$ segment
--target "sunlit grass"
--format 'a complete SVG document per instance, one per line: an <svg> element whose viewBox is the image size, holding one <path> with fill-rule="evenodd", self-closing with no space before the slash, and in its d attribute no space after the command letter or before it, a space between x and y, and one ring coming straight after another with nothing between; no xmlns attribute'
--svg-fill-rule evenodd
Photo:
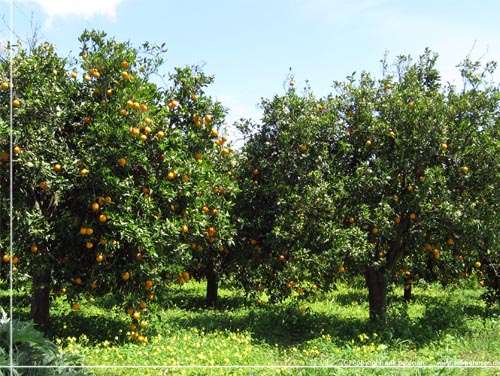
<svg viewBox="0 0 500 376"><path fill-rule="evenodd" d="M149 343L145 345L127 340L129 319L119 310L110 309L108 302L98 300L83 306L80 312L70 312L66 305L54 305L54 318L59 328L53 332L55 341L64 351L84 355L87 366L130 366L159 368L91 368L96 375L156 375L160 374L189 375L264 375L391 374L495 374L500 373L500 322L498 309L485 313L484 304L479 298L480 292L469 287L464 290L445 289L439 285L424 285L414 287L415 302L406 304L401 301L402 291L396 289L390 293L389 323L383 329L369 323L366 293L362 287L340 285L337 290L326 294L319 293L312 301L287 302L273 306L267 303L259 305L246 299L233 290L221 289L221 309L209 310L203 308L204 285L191 283L172 294L168 310L154 304L148 317L149 327L144 331ZM438 368L328 368L328 367L361 366L414 365ZM499 368L444 368L443 366L495 365Z"/></svg>

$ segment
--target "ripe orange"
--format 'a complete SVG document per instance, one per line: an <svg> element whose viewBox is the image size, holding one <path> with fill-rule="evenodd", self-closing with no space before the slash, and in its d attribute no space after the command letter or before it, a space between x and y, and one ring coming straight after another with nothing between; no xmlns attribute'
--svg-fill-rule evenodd
<svg viewBox="0 0 500 376"><path fill-rule="evenodd" d="M350 223L354 223L355 222L355 218L351 216L351 218L350 216L348 220L349 222Z"/></svg>
<svg viewBox="0 0 500 376"><path fill-rule="evenodd" d="M155 296L155 295L154 293L151 293L147 294L147 299L151 301L154 300Z"/></svg>
<svg viewBox="0 0 500 376"><path fill-rule="evenodd" d="M101 214L99 217L99 221L103 223L107 221L107 216L105 214Z"/></svg>
<svg viewBox="0 0 500 376"><path fill-rule="evenodd" d="M120 159L119 157L118 164L123 167L125 166L127 162L125 158L121 157Z"/></svg>
<svg viewBox="0 0 500 376"><path fill-rule="evenodd" d="M92 210L95 211L99 210L100 207L98 203L96 202L94 202L91 206Z"/></svg>
<svg viewBox="0 0 500 376"><path fill-rule="evenodd" d="M60 164L55 164L53 168L54 170L54 171L58 172L61 171L62 167Z"/></svg>
<svg viewBox="0 0 500 376"><path fill-rule="evenodd" d="M465 173L465 174L469 172L469 168L467 166L463 166L462 169L463 173Z"/></svg>
<svg viewBox="0 0 500 376"><path fill-rule="evenodd" d="M189 229L187 225L183 225L181 228L182 233L188 233Z"/></svg>
<svg viewBox="0 0 500 376"><path fill-rule="evenodd" d="M130 78L130 74L129 76L128 72L123 71L121 74L123 79L125 80L129 80Z"/></svg>
<svg viewBox="0 0 500 376"><path fill-rule="evenodd" d="M345 271L345 267L344 266L340 266L338 270L340 274L341 273L344 273Z"/></svg>
<svg viewBox="0 0 500 376"><path fill-rule="evenodd" d="M474 265L476 268L480 268L482 264L480 263L482 262L476 261Z"/></svg>
<svg viewBox="0 0 500 376"><path fill-rule="evenodd" d="M12 103L13 107L19 107L20 105L20 101L18 99L14 99Z"/></svg>
<svg viewBox="0 0 500 376"><path fill-rule="evenodd" d="M152 120L149 118L145 118L144 121L146 125L150 125L152 124Z"/></svg>
<svg viewBox="0 0 500 376"><path fill-rule="evenodd" d="M80 173L81 176L85 176L88 175L90 171L87 169L85 168L81 170Z"/></svg>
<svg viewBox="0 0 500 376"><path fill-rule="evenodd" d="M300 148L301 151L304 152L307 150L307 146L305 145L301 145Z"/></svg>
<svg viewBox="0 0 500 376"><path fill-rule="evenodd" d="M400 223L401 219L400 216L396 216L394 219L394 220L396 223Z"/></svg>
<svg viewBox="0 0 500 376"><path fill-rule="evenodd" d="M93 247L93 243L91 242L87 242L86 244L86 248L88 249L92 249Z"/></svg>
<svg viewBox="0 0 500 376"><path fill-rule="evenodd" d="M124 69L128 69L130 65L128 61L122 61L121 63L121 67Z"/></svg>
<svg viewBox="0 0 500 376"><path fill-rule="evenodd" d="M85 230L85 234L89 236L91 236L93 234L94 230L91 228L86 228Z"/></svg>
<svg viewBox="0 0 500 376"><path fill-rule="evenodd" d="M31 250L33 253L37 253L38 251L38 246L35 244L31 246Z"/></svg>
<svg viewBox="0 0 500 376"><path fill-rule="evenodd" d="M371 140L367 140L365 143L366 146L368 147L372 145L372 141Z"/></svg>
<svg viewBox="0 0 500 376"><path fill-rule="evenodd" d="M3 261L7 263L11 262L10 261L10 256L8 254L4 254L2 258Z"/></svg>
<svg viewBox="0 0 500 376"><path fill-rule="evenodd" d="M80 308L80 307L79 303L73 303L72 305L72 309L75 310L79 310Z"/></svg>
<svg viewBox="0 0 500 376"><path fill-rule="evenodd" d="M285 261L285 256L284 255L280 255L279 258L280 261Z"/></svg>
<svg viewBox="0 0 500 376"><path fill-rule="evenodd" d="M410 213L409 218L412 220L416 219L416 214L414 213Z"/></svg>
<svg viewBox="0 0 500 376"><path fill-rule="evenodd" d="M447 144L443 143L441 145L441 149L444 151L448 149L448 148Z"/></svg>
<svg viewBox="0 0 500 376"><path fill-rule="evenodd" d="M92 76L95 78L99 78L100 76L100 75L99 71L95 70L92 72Z"/></svg>
<svg viewBox="0 0 500 376"><path fill-rule="evenodd" d="M48 186L46 182L45 181L41 181L39 184L40 189L45 190L49 187Z"/></svg>
<svg viewBox="0 0 500 376"><path fill-rule="evenodd" d="M96 257L96 261L99 263L103 262L105 258L103 254L101 253L99 253Z"/></svg>
<svg viewBox="0 0 500 376"><path fill-rule="evenodd" d="M388 137L394 138L395 136L395 132L394 131L390 131L388 135L390 136Z"/></svg>
<svg viewBox="0 0 500 376"><path fill-rule="evenodd" d="M91 77L89 75L85 75L84 77L84 81L88 83L89 82L91 81Z"/></svg>
<svg viewBox="0 0 500 376"><path fill-rule="evenodd" d="M412 185L408 185L407 188L408 191L411 192L414 190L414 186Z"/></svg>
<svg viewBox="0 0 500 376"><path fill-rule="evenodd" d="M10 86L8 82L2 82L1 87L3 90L7 90L9 87Z"/></svg>
<svg viewBox="0 0 500 376"><path fill-rule="evenodd" d="M14 154L18 155L21 151L21 148L19 146L15 146L13 149Z"/></svg>
<svg viewBox="0 0 500 376"><path fill-rule="evenodd" d="M208 125L212 120L212 116L207 114L206 116L205 114L205 121Z"/></svg>
<svg viewBox="0 0 500 376"><path fill-rule="evenodd" d="M142 260L142 253L138 252L135 256L135 259L138 261Z"/></svg>
<svg viewBox="0 0 500 376"><path fill-rule="evenodd" d="M374 227L372 230L373 235L374 234L377 234L379 231L378 227Z"/></svg>
<svg viewBox="0 0 500 376"><path fill-rule="evenodd" d="M215 129L212 129L210 134L212 138L213 137L218 137L218 133L217 129L213 128Z"/></svg>
<svg viewBox="0 0 500 376"><path fill-rule="evenodd" d="M182 178L183 183L184 182L188 182L189 180L189 179L188 175L183 175Z"/></svg>
<svg viewBox="0 0 500 376"><path fill-rule="evenodd" d="M133 311L132 317L137 320L140 319L141 315L140 312L136 311L134 313Z"/></svg>
<svg viewBox="0 0 500 376"><path fill-rule="evenodd" d="M128 115L127 114L127 110L123 108L119 110L119 114L122 116Z"/></svg>
<svg viewBox="0 0 500 376"><path fill-rule="evenodd" d="M81 285L83 283L81 278L80 277L76 277L75 279L75 283L78 285Z"/></svg>
<svg viewBox="0 0 500 376"><path fill-rule="evenodd" d="M145 301L140 301L139 306L141 309L145 309L147 305Z"/></svg>
<svg viewBox="0 0 500 376"><path fill-rule="evenodd" d="M122 279L126 281L127 280L130 278L130 273L128 272L124 272L122 275Z"/></svg>
<svg viewBox="0 0 500 376"><path fill-rule="evenodd" d="M169 173L168 171L167 178L168 180L172 180L174 179L176 175L174 171L170 171Z"/></svg>
<svg viewBox="0 0 500 376"><path fill-rule="evenodd" d="M169 109L173 109L177 107L179 104L179 102L175 100L174 100L170 102L169 103L168 105Z"/></svg>

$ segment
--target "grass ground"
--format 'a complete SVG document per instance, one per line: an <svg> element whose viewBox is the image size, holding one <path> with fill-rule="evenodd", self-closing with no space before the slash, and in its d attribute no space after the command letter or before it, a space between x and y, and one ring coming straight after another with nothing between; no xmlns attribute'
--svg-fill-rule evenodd
<svg viewBox="0 0 500 376"><path fill-rule="evenodd" d="M97 375L349 375L387 374L436 375L500 375L500 309L494 308L486 312L484 304L479 298L481 292L470 285L458 289L444 288L439 285L422 285L414 287L414 301L407 304L402 301L400 288L390 293L389 323L383 329L369 324L366 292L362 286L340 285L336 291L317 295L315 300L307 303L257 304L244 298L233 289L221 288L221 307L215 311L203 308L204 285L192 282L171 293L168 307L152 306L148 319L149 325L144 331L149 340L148 346L127 340L129 318L116 308L114 299L109 296L82 305L81 311L71 311L65 301L55 300L52 312L54 323L50 336L63 351L83 355L91 371Z"/></svg>

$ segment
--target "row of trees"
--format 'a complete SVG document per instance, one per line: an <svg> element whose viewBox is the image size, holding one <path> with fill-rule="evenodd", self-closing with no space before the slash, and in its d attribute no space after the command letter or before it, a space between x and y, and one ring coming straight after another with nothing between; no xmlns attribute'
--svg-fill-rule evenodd
<svg viewBox="0 0 500 376"><path fill-rule="evenodd" d="M318 289L327 290L342 274L366 276L372 320L385 320L388 282L400 281L409 295L412 282L420 278L450 283L473 272L484 273L481 283L489 286L489 300L498 300L498 189L500 174L499 160L499 89L487 79L495 66L465 61L460 69L465 82L462 89L441 83L434 54L427 50L417 62L402 56L391 66L384 60L381 80L364 73L333 84L333 94L317 99L308 88L300 94L291 80L287 93L262 102L263 118L258 124L250 120L238 124L248 141L242 149L234 152L223 133L225 108L203 92L213 79L197 67L178 68L166 78L160 74L165 49L145 43L140 49L108 38L102 33L87 31L81 35L81 55L71 60L60 58L49 43L26 50L19 44L2 51L0 76L1 232L2 273L5 278L10 267L32 278L32 316L39 325L49 321L50 296L64 294L76 310L79 297L113 293L121 298L135 325L140 323L142 311L164 286L193 279L207 279L207 305L216 306L218 281L225 276L241 284L250 294L266 293L272 302L291 295L306 297ZM10 78L8 53L13 52L13 74ZM9 119L12 105L12 130ZM10 184L14 193L10 202Z"/></svg>

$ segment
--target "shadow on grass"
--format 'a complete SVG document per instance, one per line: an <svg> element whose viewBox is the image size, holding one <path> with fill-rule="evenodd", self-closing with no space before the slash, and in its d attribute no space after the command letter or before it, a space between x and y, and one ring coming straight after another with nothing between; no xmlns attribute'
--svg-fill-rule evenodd
<svg viewBox="0 0 500 376"><path fill-rule="evenodd" d="M293 346L327 335L340 345L349 345L363 333L377 333L379 341L394 346L411 343L413 347L420 348L442 337L444 331L453 330L458 334L468 335L468 320L486 316L484 309L478 300L464 299L454 299L457 295L446 298L439 296L418 295L418 304L423 305L423 313L412 318L408 312L413 303L403 303L400 298L393 296L388 316L388 323L384 326L374 324L364 317L358 317L344 314L352 304L363 303L367 308L366 297L362 291L356 291L352 294L346 293L339 294L328 304L339 305L328 312L302 312L296 305L284 304L256 306L243 298L233 297L229 299L221 299L220 309L214 310L203 309L204 303L203 297L186 294L174 300L187 312L181 316L169 316L168 327L189 328L197 328L206 332L215 331L248 331L256 341L284 347Z"/></svg>

